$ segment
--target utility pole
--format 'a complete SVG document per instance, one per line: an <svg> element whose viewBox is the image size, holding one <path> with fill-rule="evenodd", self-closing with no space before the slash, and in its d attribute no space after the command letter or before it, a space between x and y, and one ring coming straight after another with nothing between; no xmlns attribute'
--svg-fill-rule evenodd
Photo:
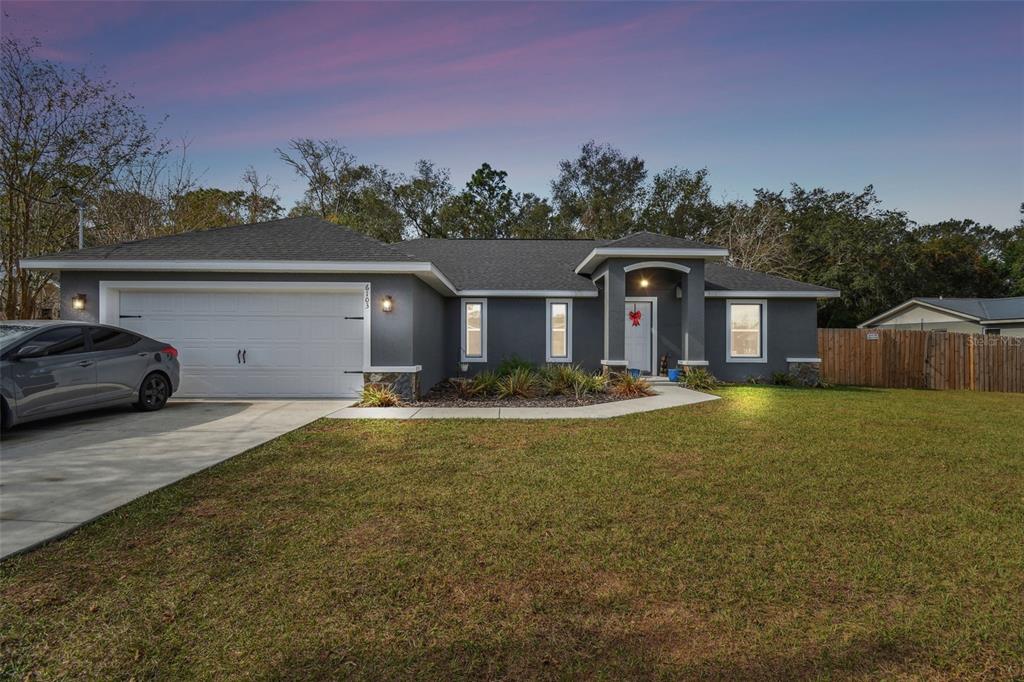
<svg viewBox="0 0 1024 682"><path fill-rule="evenodd" d="M84 215L85 201L80 198L76 198L71 201L76 207L78 211L78 249L80 250L84 248Z"/></svg>

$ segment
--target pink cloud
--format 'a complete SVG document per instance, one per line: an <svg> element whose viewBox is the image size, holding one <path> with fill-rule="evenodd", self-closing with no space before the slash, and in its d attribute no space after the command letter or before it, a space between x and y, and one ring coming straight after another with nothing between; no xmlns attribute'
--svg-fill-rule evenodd
<svg viewBox="0 0 1024 682"><path fill-rule="evenodd" d="M78 42L94 35L101 30L108 30L138 14L143 7L141 3L117 2L74 2L68 1L26 2L16 1L3 2L3 34L16 36L23 39L38 38L42 44L37 54L45 58L60 61L80 61L83 57L84 51L75 47Z"/></svg>

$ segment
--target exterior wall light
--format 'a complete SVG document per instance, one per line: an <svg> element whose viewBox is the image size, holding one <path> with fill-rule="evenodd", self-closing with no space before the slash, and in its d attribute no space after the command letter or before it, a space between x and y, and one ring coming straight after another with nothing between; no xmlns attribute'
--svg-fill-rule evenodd
<svg viewBox="0 0 1024 682"><path fill-rule="evenodd" d="M394 304L393 299L389 294L388 296L384 296L381 303L382 311L386 313L389 313L393 311L393 306Z"/></svg>
<svg viewBox="0 0 1024 682"><path fill-rule="evenodd" d="M77 310L84 310L86 307L87 298L86 294L78 293L71 298L72 309Z"/></svg>
<svg viewBox="0 0 1024 682"><path fill-rule="evenodd" d="M647 288L649 284L649 282L647 278L641 278L640 282L640 286L643 288Z"/></svg>

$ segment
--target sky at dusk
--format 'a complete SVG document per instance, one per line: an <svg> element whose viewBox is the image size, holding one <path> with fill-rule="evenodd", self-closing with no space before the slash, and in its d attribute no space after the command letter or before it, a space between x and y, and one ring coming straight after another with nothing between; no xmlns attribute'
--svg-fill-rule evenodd
<svg viewBox="0 0 1024 682"><path fill-rule="evenodd" d="M582 143L592 138L645 158L652 172L674 165L709 168L716 198L750 198L753 188L785 189L790 182L854 191L872 182L887 208L905 209L918 223L965 216L1004 227L1016 223L1024 191L1024 3L948 3L474 3L3 2L2 33L40 39L42 56L70 65L104 65L108 76L133 93L153 122L167 114L164 136L191 139L190 157L205 185L234 188L247 164L274 178L288 207L301 196L302 187L273 151L293 137L337 138L362 160L409 173L416 159L429 158L450 169L459 186L482 161L508 171L511 188L546 195L560 159L574 157Z"/></svg>

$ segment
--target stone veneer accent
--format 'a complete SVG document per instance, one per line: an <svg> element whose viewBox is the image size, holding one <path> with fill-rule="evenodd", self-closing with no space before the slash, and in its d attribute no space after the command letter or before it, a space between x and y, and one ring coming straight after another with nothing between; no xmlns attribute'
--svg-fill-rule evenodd
<svg viewBox="0 0 1024 682"><path fill-rule="evenodd" d="M399 396L405 400L418 400L420 396L420 372L363 372L364 383L373 383L390 385Z"/></svg>
<svg viewBox="0 0 1024 682"><path fill-rule="evenodd" d="M788 362L789 369L789 373L795 380L797 385L806 386L817 386L821 381L821 363L817 362Z"/></svg>

